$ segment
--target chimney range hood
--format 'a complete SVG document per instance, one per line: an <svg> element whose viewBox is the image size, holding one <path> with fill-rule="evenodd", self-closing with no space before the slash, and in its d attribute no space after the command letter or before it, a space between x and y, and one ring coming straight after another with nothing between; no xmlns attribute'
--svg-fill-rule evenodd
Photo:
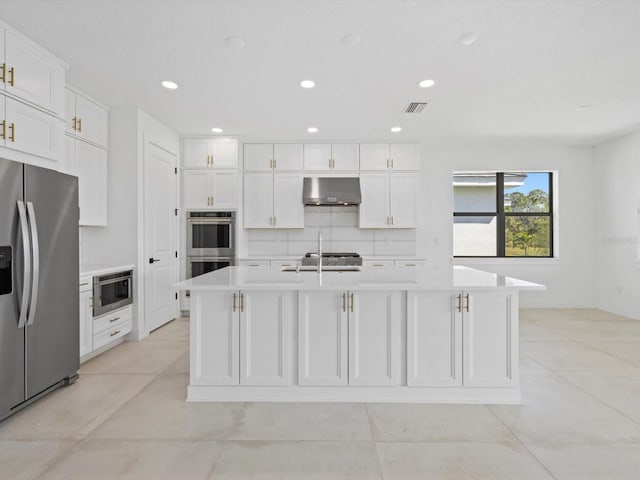
<svg viewBox="0 0 640 480"><path fill-rule="evenodd" d="M356 177L305 177L303 185L303 201L304 205L315 206L338 206L359 205L361 201L360 179Z"/></svg>

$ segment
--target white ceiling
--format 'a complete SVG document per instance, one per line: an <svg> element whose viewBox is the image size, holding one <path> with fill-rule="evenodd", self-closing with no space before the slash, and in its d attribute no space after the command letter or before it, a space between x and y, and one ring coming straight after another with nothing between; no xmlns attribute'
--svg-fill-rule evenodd
<svg viewBox="0 0 640 480"><path fill-rule="evenodd" d="M594 144L640 127L640 0L510 0L341 1L323 0L255 1L0 0L0 18L43 45L69 63L68 81L112 107L140 107L182 134L208 134L213 126L223 127L225 134L239 135L248 140L319 140L408 139L437 143L526 140L565 144ZM430 103L421 115L402 113L408 101L426 101ZM470 46L461 46L456 39L467 32L476 32L479 41ZM340 38L349 33L360 36L362 42L355 47L343 46ZM242 48L227 48L225 39L234 34L246 42ZM170 92L159 85L164 79L175 80L181 88ZM300 89L299 82L307 77L316 81L316 89ZM434 87L422 90L416 83L429 77L437 81ZM400 135L388 132L394 124L404 127ZM316 135L306 133L308 125L320 128ZM592 104L593 108L576 112L577 105Z"/></svg>

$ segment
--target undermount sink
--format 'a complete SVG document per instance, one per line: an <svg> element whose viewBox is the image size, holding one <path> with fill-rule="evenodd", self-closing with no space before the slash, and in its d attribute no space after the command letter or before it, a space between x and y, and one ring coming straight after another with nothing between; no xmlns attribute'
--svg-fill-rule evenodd
<svg viewBox="0 0 640 480"><path fill-rule="evenodd" d="M335 272L339 273L348 272L360 272L361 268L357 266L323 266L322 271L324 273ZM318 269L317 266L301 266L297 267L282 267L281 270L283 272L295 272L302 273L309 272L318 273Z"/></svg>

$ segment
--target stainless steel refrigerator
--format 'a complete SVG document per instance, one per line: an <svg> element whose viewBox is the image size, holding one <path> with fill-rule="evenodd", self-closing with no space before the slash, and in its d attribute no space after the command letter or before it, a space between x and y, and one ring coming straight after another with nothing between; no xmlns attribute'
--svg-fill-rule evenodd
<svg viewBox="0 0 640 480"><path fill-rule="evenodd" d="M76 379L79 366L79 287L78 186L76 177L0 158L0 420L55 388Z"/></svg>

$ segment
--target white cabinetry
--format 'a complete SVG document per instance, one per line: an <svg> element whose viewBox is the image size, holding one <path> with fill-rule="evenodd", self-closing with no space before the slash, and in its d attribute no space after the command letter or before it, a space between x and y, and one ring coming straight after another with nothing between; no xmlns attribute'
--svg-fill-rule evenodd
<svg viewBox="0 0 640 480"><path fill-rule="evenodd" d="M236 139L220 138L207 139L199 138L197 139L184 139L183 144L183 154L184 168L205 168L228 169L238 169L238 142Z"/></svg>
<svg viewBox="0 0 640 480"><path fill-rule="evenodd" d="M80 217L79 222L80 226L107 226L107 152L102 148L66 135L65 138L68 167L67 172L78 177Z"/></svg>
<svg viewBox="0 0 640 480"><path fill-rule="evenodd" d="M381 170L412 171L419 170L420 162L419 145L415 144L360 144L360 170Z"/></svg>
<svg viewBox="0 0 640 480"><path fill-rule="evenodd" d="M301 171L303 167L303 148L302 144L244 144L244 170L257 172L264 171Z"/></svg>
<svg viewBox="0 0 640 480"><path fill-rule="evenodd" d="M66 92L65 109L66 133L105 148L107 147L108 139L108 112L107 108L71 87L67 85Z"/></svg>
<svg viewBox="0 0 640 480"><path fill-rule="evenodd" d="M517 376L512 370L512 357L517 354L517 335L511 294L502 292L408 292L407 340L407 382L409 386L453 386L490 387L511 386Z"/></svg>
<svg viewBox="0 0 640 480"><path fill-rule="evenodd" d="M299 344L298 348L299 362L299 385L332 385L383 386L398 385L400 381L401 362L400 353L400 328L402 315L401 294L397 292L307 292L299 294Z"/></svg>
<svg viewBox="0 0 640 480"><path fill-rule="evenodd" d="M304 144L304 167L305 171L357 171L359 168L359 144Z"/></svg>
<svg viewBox="0 0 640 480"><path fill-rule="evenodd" d="M185 170L183 171L184 201L183 205L185 209L204 209L208 208L227 209L235 209L238 205L238 173L234 171Z"/></svg>
<svg viewBox="0 0 640 480"><path fill-rule="evenodd" d="M302 201L303 173L267 173L251 172L244 174L244 228L304 228L304 209Z"/></svg>
<svg viewBox="0 0 640 480"><path fill-rule="evenodd" d="M80 357L83 357L92 352L93 346L93 302L92 281L92 277L80 277L79 323Z"/></svg>
<svg viewBox="0 0 640 480"><path fill-rule="evenodd" d="M417 173L362 173L360 178L362 202L359 208L359 228L417 228L418 178Z"/></svg>
<svg viewBox="0 0 640 480"><path fill-rule="evenodd" d="M289 359L289 331L287 313L289 306L289 293L268 292L227 292L216 294L192 294L194 317L192 327L197 333L197 342L191 354L191 385L283 385L288 383Z"/></svg>
<svg viewBox="0 0 640 480"><path fill-rule="evenodd" d="M128 306L93 319L93 349L96 350L106 346L120 339L130 332L132 328L132 307Z"/></svg>

